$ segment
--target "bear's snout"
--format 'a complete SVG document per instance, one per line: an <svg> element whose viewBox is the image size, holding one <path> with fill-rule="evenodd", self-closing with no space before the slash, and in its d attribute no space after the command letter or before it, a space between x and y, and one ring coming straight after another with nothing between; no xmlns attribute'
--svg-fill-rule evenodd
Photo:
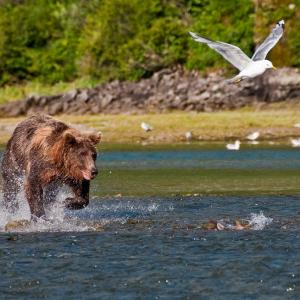
<svg viewBox="0 0 300 300"><path fill-rule="evenodd" d="M88 170L82 171L82 175L84 179L89 181L90 180L94 179L98 173L98 172L97 168L94 167L90 170Z"/></svg>
<svg viewBox="0 0 300 300"><path fill-rule="evenodd" d="M97 176L98 172L98 169L97 168L93 168L91 171L91 179L93 179Z"/></svg>

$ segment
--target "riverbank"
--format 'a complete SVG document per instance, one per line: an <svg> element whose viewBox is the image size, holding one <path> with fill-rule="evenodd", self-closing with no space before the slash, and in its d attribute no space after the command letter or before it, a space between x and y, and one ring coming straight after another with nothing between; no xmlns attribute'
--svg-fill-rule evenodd
<svg viewBox="0 0 300 300"><path fill-rule="evenodd" d="M77 115L60 115L55 118L71 124L81 130L94 130L101 131L103 135L102 144L102 148L128 148L143 145L163 145L192 143L219 142L232 141L239 138L242 141L246 141L246 136L253 131L259 131L261 135L258 140L266 142L277 142L289 144L291 137L300 137L300 129L293 126L297 123L300 123L300 104L298 100L278 103L259 105L232 111L226 111L210 113L178 112L159 114L154 114L108 115L104 114L79 116ZM0 118L0 143L5 144L12 133L17 123L23 120L26 117L19 117L15 118ZM152 131L146 132L140 127L141 122L149 123L153 127ZM186 135L187 132L192 132L192 137L187 140Z"/></svg>

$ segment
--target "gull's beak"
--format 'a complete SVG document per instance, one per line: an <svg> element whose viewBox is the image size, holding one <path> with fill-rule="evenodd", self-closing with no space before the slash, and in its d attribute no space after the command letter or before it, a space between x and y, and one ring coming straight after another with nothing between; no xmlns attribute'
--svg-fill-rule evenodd
<svg viewBox="0 0 300 300"><path fill-rule="evenodd" d="M277 70L277 68L273 66L272 65L272 69Z"/></svg>

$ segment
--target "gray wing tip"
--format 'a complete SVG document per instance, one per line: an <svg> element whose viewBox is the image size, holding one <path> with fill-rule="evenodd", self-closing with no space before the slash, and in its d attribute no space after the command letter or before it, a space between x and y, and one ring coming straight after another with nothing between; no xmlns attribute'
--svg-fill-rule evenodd
<svg viewBox="0 0 300 300"><path fill-rule="evenodd" d="M207 38L203 38L205 37L200 36L193 32L189 32L189 33L194 40L200 43L207 43L205 44L213 43L213 41Z"/></svg>
<svg viewBox="0 0 300 300"><path fill-rule="evenodd" d="M194 32L189 32L189 33L193 39L197 39L198 38L197 34L193 33Z"/></svg>

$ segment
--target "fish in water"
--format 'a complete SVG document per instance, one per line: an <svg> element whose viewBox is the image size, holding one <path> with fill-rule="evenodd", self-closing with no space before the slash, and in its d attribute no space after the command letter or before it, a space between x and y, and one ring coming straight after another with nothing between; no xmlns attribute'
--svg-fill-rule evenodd
<svg viewBox="0 0 300 300"><path fill-rule="evenodd" d="M213 220L211 220L207 222L202 224L201 228L205 230L213 230L217 231L230 230L235 230L239 231L241 230L250 229L251 228L251 224L248 223L250 222L242 222L242 221L237 219L237 220L234 221L234 225L229 224L225 224L225 226L223 223Z"/></svg>

